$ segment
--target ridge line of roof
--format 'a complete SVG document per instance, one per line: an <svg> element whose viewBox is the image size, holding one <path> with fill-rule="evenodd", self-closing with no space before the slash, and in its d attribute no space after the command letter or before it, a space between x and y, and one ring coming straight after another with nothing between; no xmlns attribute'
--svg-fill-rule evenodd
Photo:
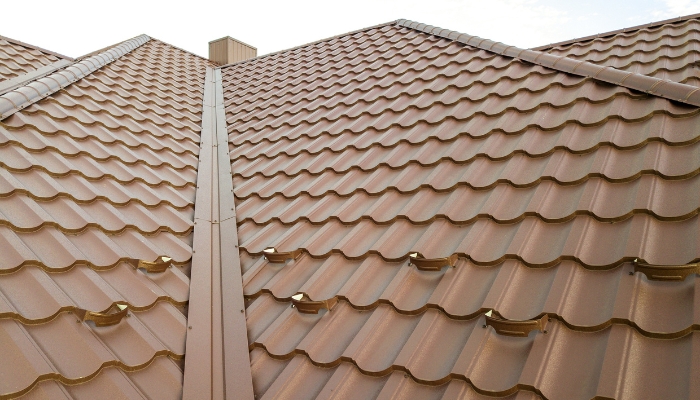
<svg viewBox="0 0 700 400"><path fill-rule="evenodd" d="M128 40L94 56L76 62L59 71L33 81L0 96L0 121L19 111L81 79L95 71L148 42L151 38L144 34L133 39Z"/></svg>
<svg viewBox="0 0 700 400"><path fill-rule="evenodd" d="M36 50L61 58L71 61L74 61L74 58L65 55L34 45L14 39L10 38L6 36L0 35L0 39L2 39L12 43L18 45Z"/></svg>
<svg viewBox="0 0 700 400"><path fill-rule="evenodd" d="M216 68L221 69L240 64L259 60L260 59L282 53L296 50L306 46L314 45L323 42L338 38L345 36L351 35L369 30L378 28L394 24L400 20L394 20L388 22L375 25L367 27L336 35L329 37L304 44L270 53L259 56L249 59L232 63L219 66Z"/></svg>
<svg viewBox="0 0 700 400"><path fill-rule="evenodd" d="M135 36L125 40L118 42L112 44L98 49L87 53L78 57L75 58L75 61L82 61L82 60L92 56L95 55L99 54L110 49L132 40L136 39L143 36L149 36L145 34L141 34L136 36Z"/></svg>
<svg viewBox="0 0 700 400"><path fill-rule="evenodd" d="M151 37L152 40L155 40L159 42L169 46L186 53L201 59L211 64L212 67L215 67L215 63L212 62L212 61L207 58L182 48L174 45L170 43L154 37Z"/></svg>
<svg viewBox="0 0 700 400"><path fill-rule="evenodd" d="M591 41L598 38L604 38L614 36L621 33L625 33L649 28L653 28L676 22L688 21L688 20L700 18L700 13L692 14L649 23L620 29L581 37L530 48L533 50L541 51L546 49L578 43Z"/></svg>
<svg viewBox="0 0 700 400"><path fill-rule="evenodd" d="M403 19L396 21L398 25L455 41L493 53L512 58L521 60L562 72L590 78L624 87L671 100L700 107L700 88L694 86L656 78L641 74L621 70L611 67L597 65L586 61L576 60L563 56L554 55L536 50L523 49L471 35Z"/></svg>

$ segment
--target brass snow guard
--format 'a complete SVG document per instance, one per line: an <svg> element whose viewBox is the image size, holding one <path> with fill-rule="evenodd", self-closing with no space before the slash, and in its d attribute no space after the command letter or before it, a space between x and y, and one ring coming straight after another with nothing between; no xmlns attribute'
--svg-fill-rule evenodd
<svg viewBox="0 0 700 400"><path fill-rule="evenodd" d="M136 269L142 269L149 273L161 273L168 269L172 264L172 258L164 256L160 256L154 261L149 261L137 259L128 259L127 262L132 265Z"/></svg>
<svg viewBox="0 0 700 400"><path fill-rule="evenodd" d="M263 250L263 254L267 260L271 263L285 263L289 259L295 260L299 258L303 252L299 249L287 252L280 252L274 247L268 247Z"/></svg>
<svg viewBox="0 0 700 400"><path fill-rule="evenodd" d="M491 326L498 334L506 336L527 337L531 331L538 330L541 332L546 333L546 325L548 321L548 315L546 314L537 319L517 321L506 319L493 310L485 315L486 321L486 326Z"/></svg>
<svg viewBox="0 0 700 400"><path fill-rule="evenodd" d="M298 293L292 296L292 301L293 305L300 313L311 314L318 314L321 309L325 309L330 311L334 308L338 301L337 295L326 300L318 301L313 301L307 294L302 292L298 292Z"/></svg>
<svg viewBox="0 0 700 400"><path fill-rule="evenodd" d="M670 281L683 281L690 275L700 273L700 263L689 264L685 265L653 265L639 262L635 260L634 265L634 272L642 272L649 280Z"/></svg>
<svg viewBox="0 0 700 400"><path fill-rule="evenodd" d="M109 326L118 324L128 313L128 305L116 304L104 312L94 312L79 308L73 311L83 322L88 321L93 321L96 326L99 327Z"/></svg>
<svg viewBox="0 0 700 400"><path fill-rule="evenodd" d="M451 256L442 258L434 258L430 259L426 258L419 252L414 252L409 255L410 263L415 265L417 269L427 271L440 271L442 267L447 266L454 267L458 259L458 254L452 254Z"/></svg>

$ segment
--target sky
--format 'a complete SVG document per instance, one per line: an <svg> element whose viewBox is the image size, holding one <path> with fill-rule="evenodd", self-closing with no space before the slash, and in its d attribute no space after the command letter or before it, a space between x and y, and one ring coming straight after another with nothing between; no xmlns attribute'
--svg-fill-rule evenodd
<svg viewBox="0 0 700 400"><path fill-rule="evenodd" d="M208 42L227 35L256 47L260 56L370 26L403 18L478 36L523 48L527 48L700 12L700 0L582 0L578 1L564 0L359 0L336 2L325 0L266 1L217 1L201 0L179 1L120 0L115 2L72 0L67 2L36 0L30 2L2 0L3 23L0 27L0 34L66 55L76 57L114 44L143 33L194 53L206 57L208 52Z"/></svg>

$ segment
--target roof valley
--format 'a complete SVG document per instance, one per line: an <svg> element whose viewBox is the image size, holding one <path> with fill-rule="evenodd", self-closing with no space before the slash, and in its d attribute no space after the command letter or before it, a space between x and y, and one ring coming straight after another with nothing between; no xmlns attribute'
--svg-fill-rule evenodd
<svg viewBox="0 0 700 400"><path fill-rule="evenodd" d="M197 181L191 285L183 395L184 399L198 399L205 393L207 398L222 399L235 393L236 398L253 399L253 389L251 376L240 261L237 246L232 247L230 243L238 243L236 217L228 149L228 137L224 115L222 82L220 70L207 67L203 102L202 129Z"/></svg>

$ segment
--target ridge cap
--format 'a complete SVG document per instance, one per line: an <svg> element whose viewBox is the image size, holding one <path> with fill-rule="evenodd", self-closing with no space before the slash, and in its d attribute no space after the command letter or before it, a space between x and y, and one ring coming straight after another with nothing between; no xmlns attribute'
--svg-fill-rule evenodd
<svg viewBox="0 0 700 400"><path fill-rule="evenodd" d="M116 45L95 55L74 62L63 69L27 83L0 96L0 121L52 94L89 75L98 69L112 62L148 42L151 38L146 35L141 35Z"/></svg>
<svg viewBox="0 0 700 400"><path fill-rule="evenodd" d="M562 72L589 78L623 87L694 106L700 107L700 87L694 86L657 78L633 72L623 71L612 67L596 65L587 61L576 60L563 56L554 55L537 50L523 49L471 35L408 20L402 19L397 21L398 25L455 41L499 55L524 61Z"/></svg>

